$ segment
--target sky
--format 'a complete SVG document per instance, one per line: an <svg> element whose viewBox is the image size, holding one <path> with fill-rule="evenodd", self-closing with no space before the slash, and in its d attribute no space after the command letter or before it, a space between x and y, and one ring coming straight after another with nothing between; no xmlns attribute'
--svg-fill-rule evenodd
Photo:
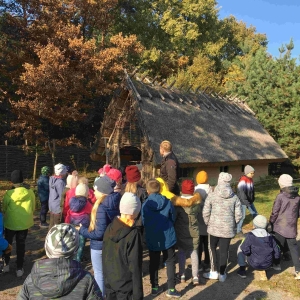
<svg viewBox="0 0 300 300"><path fill-rule="evenodd" d="M290 39L293 38L294 48L292 51L292 56L299 59L300 55L300 0L217 0L219 9L220 7L219 14L220 20L231 15L235 16L237 20L245 22L248 26L253 25L259 33L264 33L267 35L268 43L268 51L272 56L279 57L279 50L280 46L289 43Z"/></svg>

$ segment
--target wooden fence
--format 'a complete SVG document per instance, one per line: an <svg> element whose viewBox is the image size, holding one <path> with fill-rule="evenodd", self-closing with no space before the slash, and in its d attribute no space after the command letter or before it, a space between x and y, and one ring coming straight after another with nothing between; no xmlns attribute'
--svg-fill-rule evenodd
<svg viewBox="0 0 300 300"><path fill-rule="evenodd" d="M13 170L18 169L22 170L24 178L32 178L35 158L35 153L26 152L26 151L22 149L22 146L4 145L0 145L0 179L5 180L10 180L10 175ZM74 170L75 166L77 170L97 171L105 162L96 162L91 160L90 155L90 149L83 149L72 146L68 147L57 147L55 155L55 162L71 166ZM37 167L37 178L40 174L40 171L43 166L47 166L52 167L52 161L51 156L48 152L44 154L40 154L39 157ZM73 164L72 159L74 162Z"/></svg>

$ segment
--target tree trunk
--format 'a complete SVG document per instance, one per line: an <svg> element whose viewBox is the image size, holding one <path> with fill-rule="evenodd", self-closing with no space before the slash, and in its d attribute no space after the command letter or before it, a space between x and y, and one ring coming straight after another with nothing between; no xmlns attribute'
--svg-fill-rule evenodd
<svg viewBox="0 0 300 300"><path fill-rule="evenodd" d="M37 165L39 154L38 150L38 146L36 143L35 154L34 168L33 171L33 180L35 183L36 179L36 175Z"/></svg>
<svg viewBox="0 0 300 300"><path fill-rule="evenodd" d="M53 139L52 142L52 149L51 147L51 143L49 140L48 143L49 151L51 155L53 167L53 171L54 170L55 162L55 139Z"/></svg>

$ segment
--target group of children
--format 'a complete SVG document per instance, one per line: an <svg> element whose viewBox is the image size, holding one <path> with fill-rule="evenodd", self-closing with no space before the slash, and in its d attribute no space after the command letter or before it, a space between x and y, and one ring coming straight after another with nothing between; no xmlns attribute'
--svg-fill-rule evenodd
<svg viewBox="0 0 300 300"><path fill-rule="evenodd" d="M20 299L29 299L29 294L34 292L33 277L42 269L53 268L53 264L59 269L65 269L68 275L61 279L60 296L66 294L70 287L65 284L74 269L80 270L81 278L73 282L73 289L78 289L82 283L81 279L88 280L96 300L103 296L107 299L143 299L142 264L144 240L149 251L149 270L152 296L156 296L164 291L159 284L158 271L160 267L160 257L162 253L167 275L167 297L181 298L181 294L175 288L177 282L186 282L186 257L191 256L192 284L199 285L199 272L203 271L203 277L224 282L227 276L226 271L230 241L237 233L237 224L241 224L244 213L240 199L231 188L232 174L220 172L217 186L213 188L208 184L208 174L204 171L199 172L196 177L197 186L192 180L182 180L180 196L170 192L167 184L161 177L148 180L144 188L141 183L141 174L138 166L128 166L123 175L120 170L107 165L99 170L99 174L94 183L94 190L89 189L87 179L83 177L78 177L78 173L73 171L66 177L67 169L62 163L54 167L55 174L49 178L48 187L45 177L49 176L50 168L42 167L42 174L38 181L38 193L41 203L40 227L48 226L46 216L49 205L50 215L49 232L46 239L45 248L49 261L36 262L20 293ZM260 279L265 279L265 270L271 267L279 271L281 252L287 260L289 250L295 266L295 278L300 279L299 257L296 238L297 232L297 220L300 214L300 198L297 188L293 186L292 177L285 174L279 177L280 192L275 201L270 221L273 226L274 236L266 231L268 221L264 216L258 215L252 220L254 228L242 241L238 248L237 258L240 267L237 273L241 278L246 278L246 263L250 265L256 270L263 271ZM26 236L20 241L17 227L10 234L10 217L8 210L12 210L13 194L5 197L11 197L12 201L4 200L5 226L5 236L8 240L1 249L10 252L13 236L17 233L17 273L23 266ZM90 239L91 260L94 272L95 282L81 269L82 252L87 238ZM17 181L12 173L12 181L15 185L14 189L22 187ZM44 289L50 293L54 286L49 283ZM180 272L176 273L176 248ZM21 234L34 223L27 222ZM69 242L73 250L71 254L66 249ZM255 172L252 167L246 166L245 170ZM6 259L6 273L10 270ZM25 193L30 203L34 201ZM217 259L217 247L219 247L219 259ZM204 262L202 265L202 252L204 252ZM103 295L97 290L98 285ZM30 213L34 210L32 205Z"/></svg>

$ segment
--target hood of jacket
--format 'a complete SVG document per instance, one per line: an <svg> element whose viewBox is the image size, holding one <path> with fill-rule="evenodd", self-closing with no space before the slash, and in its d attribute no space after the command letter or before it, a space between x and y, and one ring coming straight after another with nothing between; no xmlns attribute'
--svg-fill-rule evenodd
<svg viewBox="0 0 300 300"><path fill-rule="evenodd" d="M121 194L117 192L110 193L112 194L107 195L103 202L101 204L107 208L108 209L115 210L119 210L119 205L121 197Z"/></svg>
<svg viewBox="0 0 300 300"><path fill-rule="evenodd" d="M188 197L178 196L173 195L175 196L171 199L171 201L174 206L189 207L190 207L196 204L200 204L202 201L200 194L197 192L193 195Z"/></svg>
<svg viewBox="0 0 300 300"><path fill-rule="evenodd" d="M291 186L289 187L284 187L282 190L283 194L284 192L288 198L296 198L294 197L298 196L299 188L295 186Z"/></svg>
<svg viewBox="0 0 300 300"><path fill-rule="evenodd" d="M173 193L169 191L169 189L168 185L162 178L159 177L155 179L160 183L160 194L164 196L169 199L171 199L176 195L174 194Z"/></svg>
<svg viewBox="0 0 300 300"><path fill-rule="evenodd" d="M55 185L62 180L63 180L61 177L57 176L51 176L49 179L49 188L55 188Z"/></svg>
<svg viewBox="0 0 300 300"><path fill-rule="evenodd" d="M83 196L78 196L80 197L73 197L70 199L69 206L71 211L76 212L80 212L86 206L87 202L87 198Z"/></svg>
<svg viewBox="0 0 300 300"><path fill-rule="evenodd" d="M135 226L130 227L125 224L117 217L118 218L115 218L112 224L114 226L109 226L107 230L108 232L109 239L113 241L115 243L117 243L128 235L135 227Z"/></svg>
<svg viewBox="0 0 300 300"><path fill-rule="evenodd" d="M160 211L164 209L168 205L169 200L164 196L160 194L156 193L153 193L149 195L147 199L147 206L150 210L155 211ZM166 201L167 199L168 201Z"/></svg>
<svg viewBox="0 0 300 300"><path fill-rule="evenodd" d="M55 258L53 259L46 259L35 262L30 275L33 283L37 290L46 298L59 298L67 294L73 290L82 277L82 269L80 263L74 260L62 258Z"/></svg>
<svg viewBox="0 0 300 300"><path fill-rule="evenodd" d="M231 187L226 184L222 185L217 185L214 191L219 197L226 199L232 198L235 195L234 192L233 192Z"/></svg>

